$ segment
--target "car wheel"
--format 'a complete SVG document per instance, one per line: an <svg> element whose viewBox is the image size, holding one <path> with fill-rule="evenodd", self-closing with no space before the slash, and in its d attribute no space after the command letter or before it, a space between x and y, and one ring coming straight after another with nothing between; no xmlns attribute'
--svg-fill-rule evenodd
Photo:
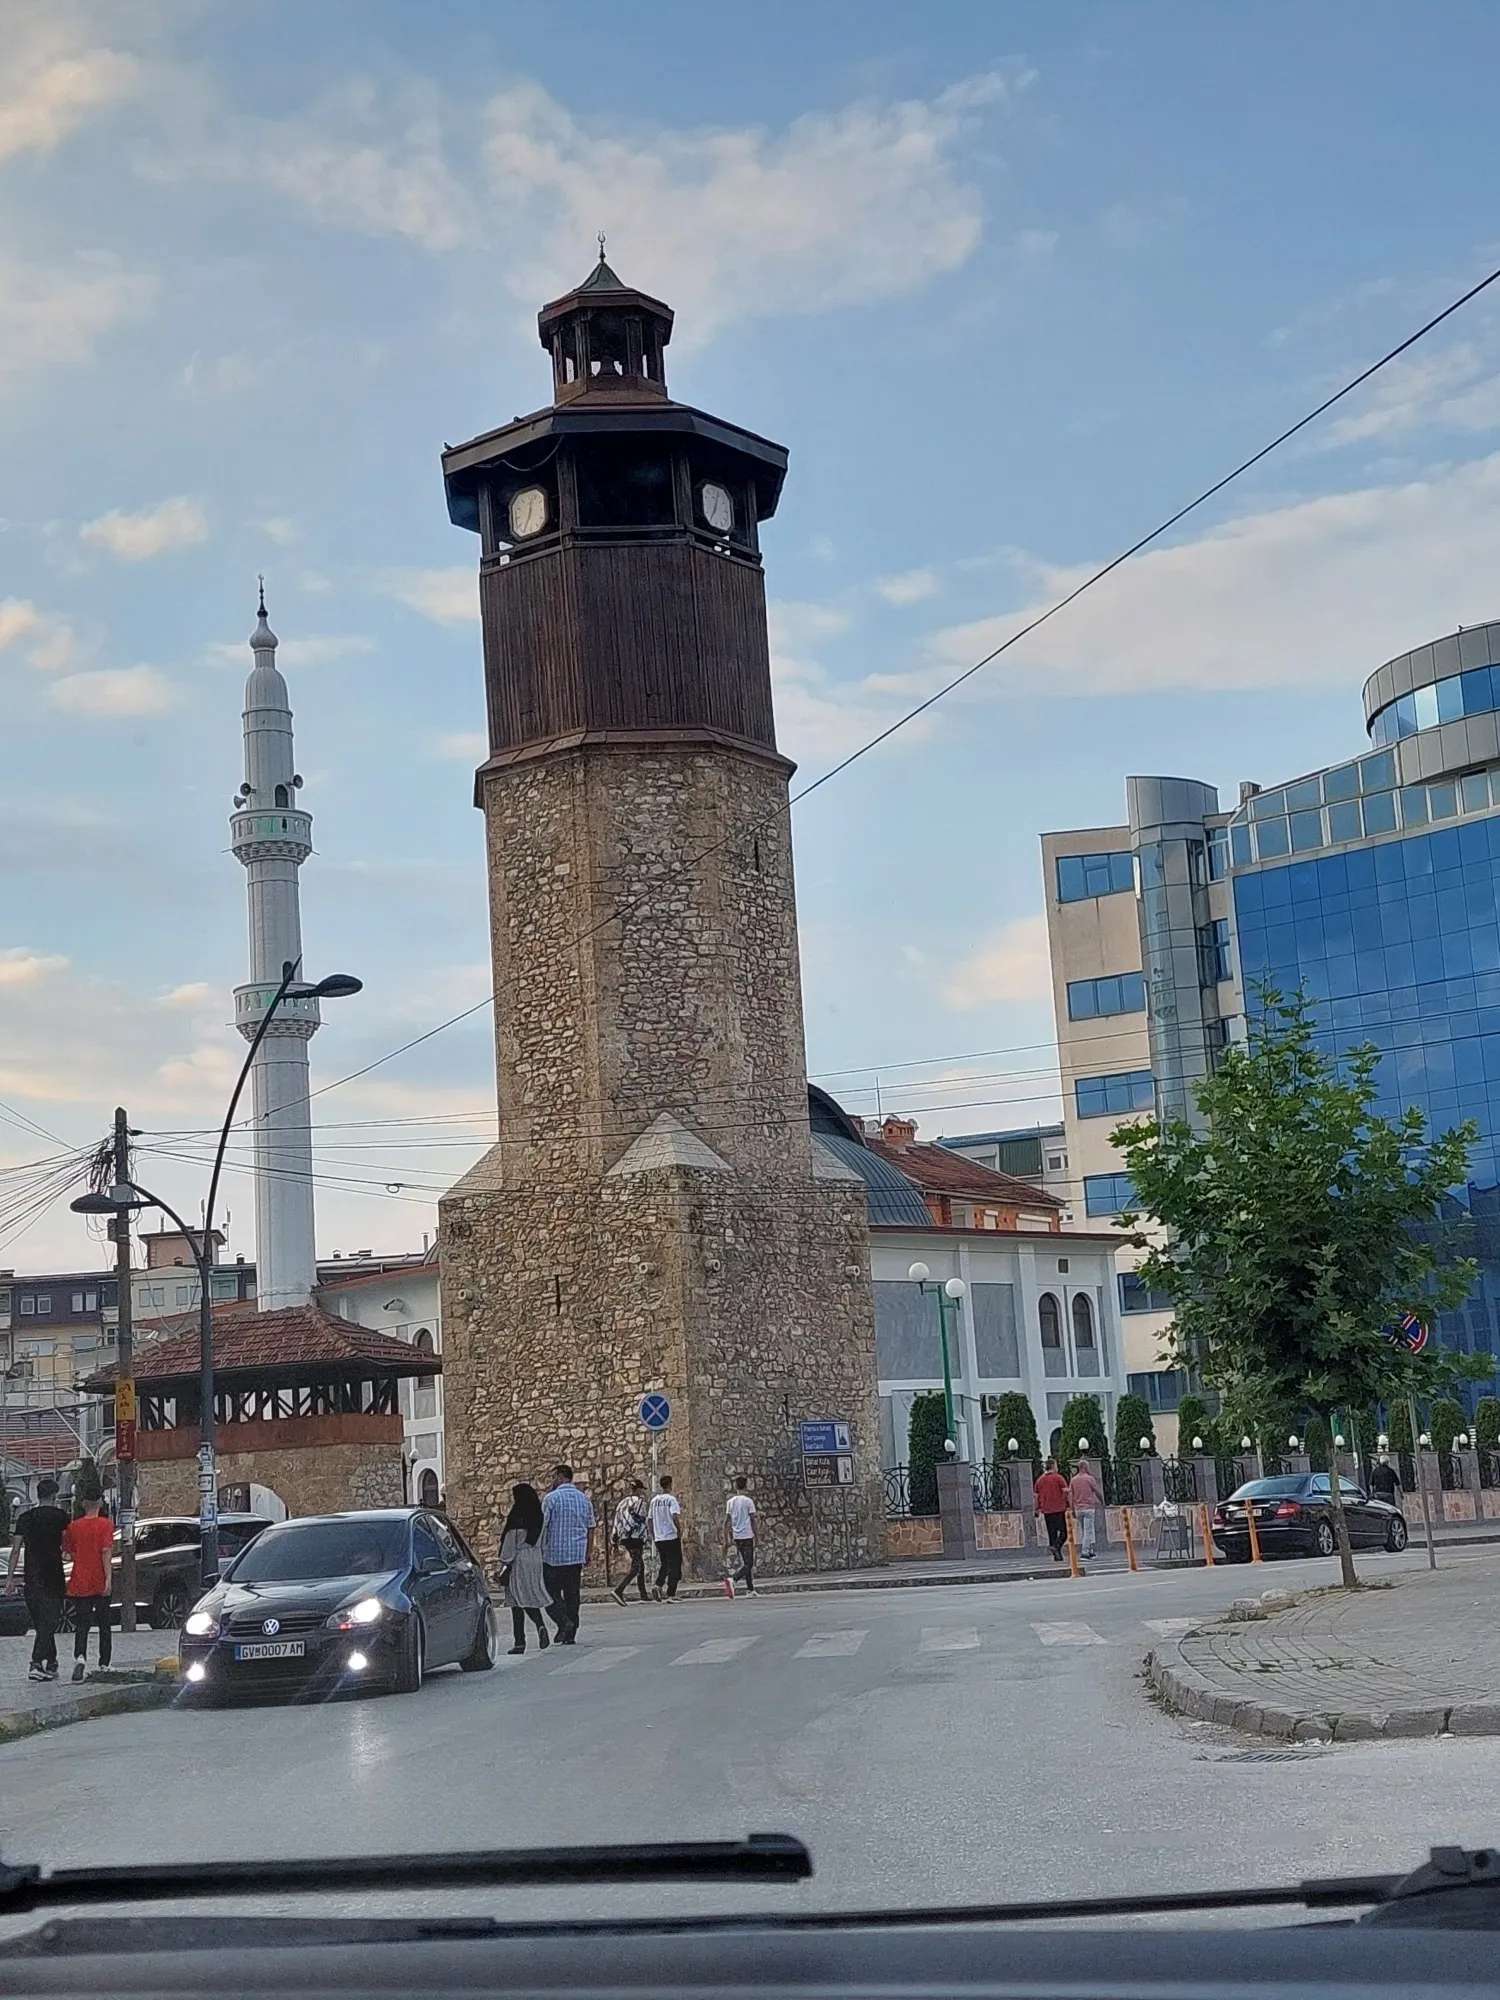
<svg viewBox="0 0 1500 2000"><path fill-rule="evenodd" d="M63 1607L58 1619L56 1630L71 1633L76 1629L76 1607L73 1600L65 1598L63 1602Z"/></svg>
<svg viewBox="0 0 1500 2000"><path fill-rule="evenodd" d="M1315 1533L1315 1550L1318 1555L1326 1557L1334 1555L1337 1546L1335 1532L1331 1522L1318 1522Z"/></svg>
<svg viewBox="0 0 1500 2000"><path fill-rule="evenodd" d="M1406 1520L1398 1514L1388 1523L1384 1541L1386 1551L1395 1553L1404 1550L1408 1542L1408 1530Z"/></svg>
<svg viewBox="0 0 1500 2000"><path fill-rule="evenodd" d="M425 1636L420 1617L414 1613L408 1623L394 1679L395 1692L410 1693L420 1690L425 1674Z"/></svg>
<svg viewBox="0 0 1500 2000"><path fill-rule="evenodd" d="M473 1644L460 1663L462 1671L468 1673L491 1670L495 1662L495 1644L494 1611L487 1601L482 1607Z"/></svg>
<svg viewBox="0 0 1500 2000"><path fill-rule="evenodd" d="M156 1630L180 1629L191 1607L191 1595L186 1584L179 1579L169 1579L159 1586L152 1599L148 1615L151 1627Z"/></svg>

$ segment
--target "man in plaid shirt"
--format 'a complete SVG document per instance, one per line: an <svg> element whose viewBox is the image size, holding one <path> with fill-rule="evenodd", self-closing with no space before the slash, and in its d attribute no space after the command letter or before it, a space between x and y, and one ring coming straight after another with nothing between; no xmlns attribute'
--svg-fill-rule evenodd
<svg viewBox="0 0 1500 2000"><path fill-rule="evenodd" d="M560 1463L552 1469L552 1487L543 1499L543 1526L542 1545L544 1576L551 1600L548 1611L555 1624L559 1645L574 1644L579 1626L581 1569L592 1560L596 1523L593 1508L587 1496L574 1485L572 1467Z"/></svg>

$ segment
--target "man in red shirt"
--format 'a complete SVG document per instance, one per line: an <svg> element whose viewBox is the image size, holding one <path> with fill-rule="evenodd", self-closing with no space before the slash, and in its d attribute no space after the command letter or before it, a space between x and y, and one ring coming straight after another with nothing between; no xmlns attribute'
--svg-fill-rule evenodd
<svg viewBox="0 0 1500 2000"><path fill-rule="evenodd" d="M1036 1482L1034 1492L1036 1513L1045 1521L1053 1561L1062 1562L1067 1540L1068 1485L1058 1470L1055 1459L1049 1458L1043 1473Z"/></svg>
<svg viewBox="0 0 1500 2000"><path fill-rule="evenodd" d="M73 1558L66 1593L73 1607L75 1659L72 1678L77 1683L85 1678L88 1633L92 1623L98 1626L98 1667L106 1670L112 1658L111 1591L110 1555L116 1534L101 1500L67 1527L62 1536L63 1551Z"/></svg>

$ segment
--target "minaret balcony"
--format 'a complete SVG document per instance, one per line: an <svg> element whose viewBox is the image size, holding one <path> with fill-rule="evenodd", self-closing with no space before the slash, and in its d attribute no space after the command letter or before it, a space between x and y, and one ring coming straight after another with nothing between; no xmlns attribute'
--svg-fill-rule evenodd
<svg viewBox="0 0 1500 2000"><path fill-rule="evenodd" d="M321 1024L318 1002L315 998L288 996L280 1004L267 1031L268 1037L279 1034L309 1039ZM242 985L235 989L235 1026L248 1040L252 1037L278 989L278 981L266 981Z"/></svg>
<svg viewBox="0 0 1500 2000"><path fill-rule="evenodd" d="M233 814L231 821L232 843L235 854L243 863L266 858L304 860L312 853L311 814L298 810L275 808L267 810L247 810Z"/></svg>

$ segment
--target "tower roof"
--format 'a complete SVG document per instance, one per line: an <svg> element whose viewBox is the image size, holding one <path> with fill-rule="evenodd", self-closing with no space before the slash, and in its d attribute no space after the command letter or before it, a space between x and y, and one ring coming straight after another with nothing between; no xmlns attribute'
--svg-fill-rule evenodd
<svg viewBox="0 0 1500 2000"><path fill-rule="evenodd" d="M262 577L259 581L258 617L256 627L248 642L256 653L265 650L275 651L278 641L268 622Z"/></svg>
<svg viewBox="0 0 1500 2000"><path fill-rule="evenodd" d="M249 640L255 660L245 685L245 711L270 709L290 711L289 695L285 681L276 663L277 637L269 626L262 583L258 604L257 624Z"/></svg>

